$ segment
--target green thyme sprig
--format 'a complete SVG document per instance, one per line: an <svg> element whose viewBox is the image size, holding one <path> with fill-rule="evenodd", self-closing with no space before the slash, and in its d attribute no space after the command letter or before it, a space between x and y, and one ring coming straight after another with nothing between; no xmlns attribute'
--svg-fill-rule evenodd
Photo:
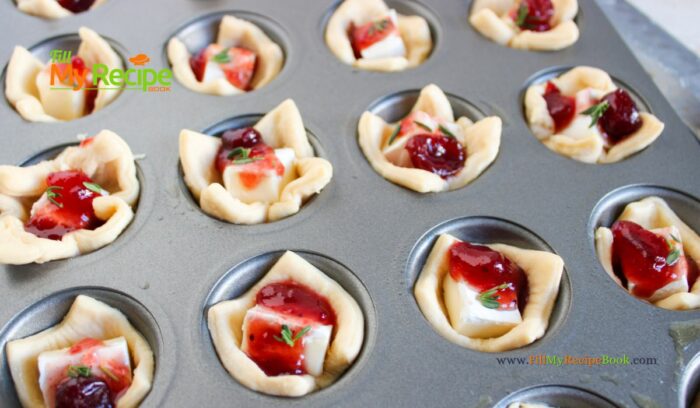
<svg viewBox="0 0 700 408"><path fill-rule="evenodd" d="M224 50L217 54L212 57L212 60L217 63L221 64L231 62L231 60L230 56L228 52L230 48L225 48Z"/></svg>
<svg viewBox="0 0 700 408"><path fill-rule="evenodd" d="M377 32L381 32L386 29L389 24L390 20L388 19L384 19L373 23L369 30L368 31L368 35L372 36L376 34Z"/></svg>
<svg viewBox="0 0 700 408"><path fill-rule="evenodd" d="M520 5L517 12L517 17L515 22L517 26L521 27L525 25L526 19L528 15L529 11L528 5L523 1Z"/></svg>
<svg viewBox="0 0 700 408"><path fill-rule="evenodd" d="M92 182L83 182L83 186L87 188L89 190L93 192L101 195L105 191L99 184Z"/></svg>
<svg viewBox="0 0 700 408"><path fill-rule="evenodd" d="M286 343L290 347L294 347L296 341L298 340L311 330L311 326L306 326L303 328L295 335L293 333L285 323L281 328L280 336L273 336L274 339L280 342Z"/></svg>
<svg viewBox="0 0 700 408"><path fill-rule="evenodd" d="M440 124L439 127L439 129L442 133L451 138L456 138L456 137L447 127L442 124Z"/></svg>
<svg viewBox="0 0 700 408"><path fill-rule="evenodd" d="M401 128L401 125L397 125L393 132L392 133L388 141L388 145L391 145L395 140L400 132Z"/></svg>
<svg viewBox="0 0 700 408"><path fill-rule="evenodd" d="M589 128L595 126L600 118L610 107L609 101L604 101L597 104L582 112L583 115L587 115L591 116L591 122Z"/></svg>
<svg viewBox="0 0 700 408"><path fill-rule="evenodd" d="M672 266L677 263L681 256L681 250L675 246L674 243L667 239L666 240L667 245L670 251L666 259L666 263L668 266ZM681 241L672 234L671 233L671 238L675 243L679 243Z"/></svg>
<svg viewBox="0 0 700 408"><path fill-rule="evenodd" d="M495 287L482 292L477 296L477 300L479 300L484 307L491 309L496 309L501 305L498 301L499 297L497 294L498 291L508 288L511 285L508 283L504 283Z"/></svg>
<svg viewBox="0 0 700 408"><path fill-rule="evenodd" d="M433 131L433 129L426 124L417 120L414 120L414 123L420 127L432 133Z"/></svg>
<svg viewBox="0 0 700 408"><path fill-rule="evenodd" d="M91 375L91 371L90 367L83 365L70 365L67 369L67 375L72 378L83 377L90 377Z"/></svg>
<svg viewBox="0 0 700 408"><path fill-rule="evenodd" d="M232 160L233 164L245 164L254 162L264 159L261 157L250 157L251 150L253 149L249 148L237 147L230 152L228 156L227 156L229 160Z"/></svg>
<svg viewBox="0 0 700 408"><path fill-rule="evenodd" d="M62 195L56 190L61 190L64 188L60 186L49 186L46 190L47 199L53 204L59 208L63 208L63 204L57 201L56 199L62 197Z"/></svg>

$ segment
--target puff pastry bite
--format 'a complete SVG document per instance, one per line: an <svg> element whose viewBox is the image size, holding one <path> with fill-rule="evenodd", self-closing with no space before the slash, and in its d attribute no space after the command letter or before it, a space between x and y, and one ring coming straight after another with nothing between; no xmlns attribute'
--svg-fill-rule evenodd
<svg viewBox="0 0 700 408"><path fill-rule="evenodd" d="M399 71L419 65L429 56L433 46L430 28L426 20L419 16L404 16L391 9L381 0L344 0L331 16L326 28L325 39L328 47L342 62L364 70L381 71Z"/></svg>
<svg viewBox="0 0 700 408"><path fill-rule="evenodd" d="M208 312L208 325L217 352L224 366L234 378L250 389L269 394L283 396L301 396L331 384L353 363L361 348L364 337L364 316L357 302L336 282L294 252L287 251L260 281L241 297L213 305Z"/></svg>
<svg viewBox="0 0 700 408"><path fill-rule="evenodd" d="M297 106L292 100L287 100L267 114L253 127L227 130L220 138L206 135L185 129L180 132L180 157L186 184L204 212L227 222L239 224L253 224L278 220L297 213L304 202L313 195L318 193L331 181L333 169L327 160L315 157Z"/></svg>
<svg viewBox="0 0 700 408"><path fill-rule="evenodd" d="M500 144L502 124L501 119L494 116L485 118L475 123L465 117L461 117L455 121L453 111L447 96L435 85L429 85L421 90L419 97L408 116L396 123L388 124L380 117L368 111L361 116L358 126L359 144L366 157L374 169L387 180L421 193L454 190L463 187L479 176L496 158Z"/></svg>
<svg viewBox="0 0 700 408"><path fill-rule="evenodd" d="M563 49L574 44L579 39L579 30L574 20L578 12L578 0L474 0L469 21L476 30L486 37L499 44L513 48L529 50L551 51Z"/></svg>
<svg viewBox="0 0 700 408"><path fill-rule="evenodd" d="M463 347L488 352L501 352L526 346L543 336L548 326L549 318L557 297L564 264L560 257L548 252L524 249L502 244L481 245L463 242L448 234L441 234L434 245L415 285L414 293L421 311L437 332L448 340Z"/></svg>
<svg viewBox="0 0 700 408"><path fill-rule="evenodd" d="M67 17L93 9L107 0L16 0L18 9L23 12L28 14L50 19L55 19Z"/></svg>
<svg viewBox="0 0 700 408"><path fill-rule="evenodd" d="M223 16L220 24L216 43L211 44L192 55L183 42L174 37L168 42L167 53L175 76L181 84L193 91L216 95L230 95L242 93L260 88L272 81L279 73L283 65L284 55L280 46L275 43L255 24L231 15Z"/></svg>
<svg viewBox="0 0 700 408"><path fill-rule="evenodd" d="M572 69L562 75L547 82L530 86L525 94L525 110L528 123L535 136L553 151L576 160L588 163L609 163L616 162L644 149L657 139L664 129L664 124L652 114L639 111L634 101L627 91L617 87L606 72L596 68L581 66Z"/></svg>
<svg viewBox="0 0 700 408"><path fill-rule="evenodd" d="M595 236L598 256L605 270L614 281L634 296L666 309L677 310L695 309L700 307L700 284L697 279L700 268L700 236L679 218L662 198L652 196L627 205L622 213L611 227L598 227Z"/></svg>
<svg viewBox="0 0 700 408"><path fill-rule="evenodd" d="M125 141L111 131L103 130L94 137L83 140L79 146L68 147L54 159L26 167L0 166L0 263L13 264L41 263L88 253L107 245L116 239L133 219L133 208L139 198L139 187L133 154Z"/></svg>
<svg viewBox="0 0 700 408"><path fill-rule="evenodd" d="M95 32L82 26L78 32L81 42L76 55L72 57L71 64L54 64L60 72L70 71L75 84L71 81L71 76L67 76L63 83L51 84L52 62L41 62L26 49L20 46L15 47L7 68L6 86L5 91L6 97L24 119L34 122L45 122L68 121L79 118L102 109L114 100L120 94L121 89L103 88L99 89L99 80L93 84L92 73L92 65L102 64L111 69L123 69L122 60L106 41ZM80 86L83 79L85 83L83 88L78 90L60 89L50 89L57 86L66 87Z"/></svg>
<svg viewBox="0 0 700 408"><path fill-rule="evenodd" d="M154 373L154 356L149 344L120 311L88 296L78 295L62 322L37 334L21 339L8 341L6 351L8 364L20 402L24 408L54 408L80 406L129 408L137 407L150 390Z"/></svg>

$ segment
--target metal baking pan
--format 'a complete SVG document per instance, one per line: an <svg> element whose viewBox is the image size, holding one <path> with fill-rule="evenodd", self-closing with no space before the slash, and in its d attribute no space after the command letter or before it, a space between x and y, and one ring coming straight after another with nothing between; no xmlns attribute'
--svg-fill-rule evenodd
<svg viewBox="0 0 700 408"><path fill-rule="evenodd" d="M605 274L594 252L593 228L611 223L625 203L653 193L662 196L691 227L700 232L699 144L648 77L593 0L580 0L580 41L559 53L525 52L502 47L480 36L468 23L469 0L387 1L396 10L424 15L432 27L435 46L430 58L418 68L391 74L356 71L337 60L323 42L324 25L338 2L307 0L302 4L276 1L112 0L88 13L52 22L22 14L11 1L0 2L0 59L6 63L15 45L33 46L74 32L84 24L110 39L125 59L140 52L151 56L151 67L168 67L164 46L172 35L195 32L192 42L203 46L211 31L211 13L231 13L255 21L283 47L287 59L280 75L269 85L245 96L217 97L191 92L174 81L171 93L126 92L103 111L66 124L25 123L7 102L0 105L0 164L18 164L51 156L53 148L75 141L76 135L110 129L126 139L135 153L146 155L138 164L142 190L134 222L113 244L88 255L41 265L0 268L0 346L59 322L77 293L86 293L121 309L149 341L156 355L154 386L142 406L353 406L505 407L512 400L533 400L566 407L682 406L694 396L700 375L700 362L690 359L700 348L691 336L699 327L700 311L676 312L659 309L629 296ZM297 250L344 286L358 301L366 316L366 336L362 352L352 367L332 386L298 399L275 398L251 391L232 379L219 362L205 324L209 305L245 292L284 249ZM436 233L447 231L464 238L551 249L567 262L559 298L545 337L527 347L505 353L482 353L453 345L432 330L416 303L411 290ZM265 113L287 98L295 99L319 153L334 164L334 176L329 186L295 215L279 222L254 226L229 225L202 213L181 180L177 140L180 129L206 130L229 120ZM423 196L387 182L372 170L357 144L356 126L362 112L371 107L393 120L406 111L415 91L433 82L457 100L458 113L501 116L505 123L499 157L476 181L461 190ZM667 125L660 139L639 154L613 165L584 165L551 152L530 133L523 116L522 95L528 84L555 69L578 65L599 66L632 91ZM656 364L628 366L542 366L499 363L498 358L544 355L598 356L602 354L654 358ZM4 354L0 358L0 406L12 407L18 404Z"/></svg>

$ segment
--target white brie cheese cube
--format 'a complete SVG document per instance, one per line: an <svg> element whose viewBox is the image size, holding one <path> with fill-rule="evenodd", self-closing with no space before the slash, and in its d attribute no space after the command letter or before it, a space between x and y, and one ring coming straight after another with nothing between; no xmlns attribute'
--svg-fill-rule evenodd
<svg viewBox="0 0 700 408"><path fill-rule="evenodd" d="M289 148L275 149L275 155L284 167L284 172L282 176L279 176L274 169L260 170L260 178L254 186L248 186L241 177L246 178L245 173L255 172L256 162L237 165L235 164L227 166L223 175L224 184L227 190L236 198L247 204L256 202L271 203L279 200L281 192L286 185L294 179L296 175L294 166L295 154L293 149Z"/></svg>
<svg viewBox="0 0 700 408"><path fill-rule="evenodd" d="M54 407L56 386L66 377L67 366L84 365L90 367L92 373L102 374L101 366L106 362L112 361L130 368L130 360L127 342L124 337L120 337L103 341L102 344L74 353L70 353L70 347L58 350L47 351L40 353L37 360L39 375L39 384L43 397L49 407Z"/></svg>
<svg viewBox="0 0 700 408"><path fill-rule="evenodd" d="M329 346L333 327L332 325L321 325L316 322L307 319L281 314L262 306L255 306L247 311L243 323L243 340L241 346L242 351L247 352L249 345L249 337L247 333L250 322L254 320L263 320L268 322L272 325L287 325L293 333L297 333L305 327L310 326L310 329L301 339L303 347L304 363L304 368L307 373L313 376L320 376L323 372L323 367L327 350Z"/></svg>
<svg viewBox="0 0 700 408"><path fill-rule="evenodd" d="M445 304L452 327L461 334L473 338L490 338L499 336L504 334L523 321L518 309L508 310L491 309L484 306L477 298L480 294L462 281L456 281L447 273L443 282L444 298Z"/></svg>
<svg viewBox="0 0 700 408"><path fill-rule="evenodd" d="M405 149L406 144L411 137L410 135L406 135L399 138L396 138L392 144L385 147L382 152L388 161L397 166L402 167L406 167L408 168L413 167L408 150Z"/></svg>
<svg viewBox="0 0 700 408"><path fill-rule="evenodd" d="M670 282L661 288L657 289L647 300L651 302L655 302L666 298L676 293L688 292L689 288L687 278L688 268L687 259L684 255L681 235L675 226L653 229L652 228L651 232L663 238L681 253L676 263L671 266L676 274L675 278ZM628 280L628 291L632 294L636 285L632 282Z"/></svg>
<svg viewBox="0 0 700 408"><path fill-rule="evenodd" d="M50 65L36 76L36 84L39 94L39 98L45 112L49 115L61 120L71 120L82 117L84 115L86 104L86 91L83 89L77 91L70 89L52 89L50 68ZM64 88L69 86L57 81L53 85L54 88ZM69 64L65 69L72 69ZM91 86L89 83L84 86Z"/></svg>
<svg viewBox="0 0 700 408"><path fill-rule="evenodd" d="M210 59L206 62L203 79L202 80L203 83L212 82L221 79L226 79L226 76L220 64Z"/></svg>
<svg viewBox="0 0 700 408"><path fill-rule="evenodd" d="M576 114L580 114L582 112L599 103L600 99L606 94L602 91L597 89L591 88L586 88L577 92L575 96L576 104Z"/></svg>
<svg viewBox="0 0 700 408"><path fill-rule="evenodd" d="M587 138L593 134L602 137L602 135L597 125L591 126L591 117L587 115L582 115L580 114L575 116L571 123L564 129L559 132L559 134L565 135L578 140Z"/></svg>
<svg viewBox="0 0 700 408"><path fill-rule="evenodd" d="M359 51L363 59L374 59L398 57L406 57L406 48L398 30L398 22L397 15L395 10L390 10L385 18L388 17L396 28L395 31L386 36L385 38Z"/></svg>

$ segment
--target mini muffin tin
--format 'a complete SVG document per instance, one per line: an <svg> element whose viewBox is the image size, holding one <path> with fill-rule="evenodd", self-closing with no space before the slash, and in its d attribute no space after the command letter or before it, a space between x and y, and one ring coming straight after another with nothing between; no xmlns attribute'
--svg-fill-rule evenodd
<svg viewBox="0 0 700 408"><path fill-rule="evenodd" d="M2 266L0 273L0 406L19 406L3 349L8 340L24 337L59 322L78 293L87 294L121 309L148 340L156 354L155 384L141 406L355 406L505 407L512 401L540 401L564 407L685 406L698 390L700 367L696 360L684 367L700 348L692 335L700 326L700 311L666 311L629 296L606 275L596 256L593 239L595 227L610 224L628 202L653 194L662 196L695 231L700 231L699 145L629 51L594 1L579 0L581 38L574 46L558 52L524 52L500 46L479 35L467 22L470 4L468 0L399 0L386 2L404 14L422 14L431 25L435 46L429 59L415 69L390 74L359 71L338 61L323 42L325 24L338 2L306 0L303 5L271 0L208 1L180 0L162 1L112 0L90 12L52 22L20 13L11 1L0 2L0 57L6 64L15 45L26 46L48 61L48 49L68 47L64 39L86 25L110 40L124 60L141 52L150 56L150 68L169 67L164 47L172 35L188 36L188 46L203 46L213 38L212 15L231 13L258 23L285 50L286 62L278 78L260 90L240 96L218 97L195 93L174 82L169 93L124 92L104 110L72 122L53 124L26 123L8 103L0 104L0 164L19 164L56 155L56 147L77 141L75 135L110 129L125 139L136 154L146 155L137 162L142 190L134 221L116 241L95 253L42 265ZM268 396L243 388L220 364L206 326L206 309L214 303L240 295L256 281L285 249L295 250L341 284L357 300L366 316L364 347L354 364L333 386L294 400ZM412 288L437 233L448 232L460 238L553 250L565 260L566 270L548 332L542 339L522 349L500 353L481 353L451 344L432 329L416 304ZM178 157L178 135L181 129L221 131L221 123L246 123L290 97L296 100L317 152L334 165L332 182L294 216L269 224L237 227L206 216L198 207L183 182ZM387 182L373 170L358 147L356 129L360 115L369 108L393 122L408 112L419 89L434 82L450 95L457 113L475 118L496 114L505 121L500 151L493 165L466 188L446 193L421 195ZM581 164L550 151L532 135L523 116L522 97L527 86L559 69L579 65L599 66L636 95L667 126L660 138L644 151L614 165ZM655 357L657 364L628 366L544 366L499 364L498 358L544 355ZM671 326L690 336L689 344L673 342Z"/></svg>

